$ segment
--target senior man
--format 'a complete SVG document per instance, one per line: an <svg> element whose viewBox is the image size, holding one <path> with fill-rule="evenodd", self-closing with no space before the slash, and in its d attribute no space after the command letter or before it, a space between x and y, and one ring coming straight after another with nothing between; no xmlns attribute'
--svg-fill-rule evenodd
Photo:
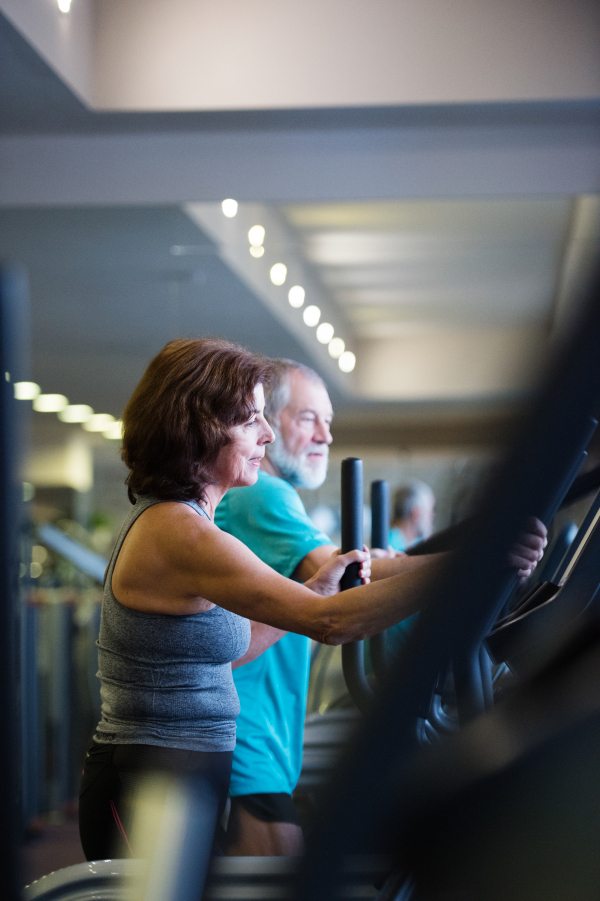
<svg viewBox="0 0 600 901"><path fill-rule="evenodd" d="M290 360L275 361L275 374L267 392L265 414L277 438L268 448L256 485L229 491L216 509L215 522L219 527L236 536L282 575L304 582L335 550L329 537L316 528L306 513L296 488L318 488L326 478L333 412L324 382L313 370ZM237 721L237 738L230 785L231 803L228 831L231 842L227 853L239 855L294 855L302 852L302 833L291 796L301 771L304 721L310 662L310 641L305 636L289 633L252 662L233 671L242 710Z"/></svg>
<svg viewBox="0 0 600 901"><path fill-rule="evenodd" d="M314 371L292 360L277 360L273 379L266 393L265 414L276 436L276 441L267 447L257 482L253 486L230 489L216 509L215 524L236 537L281 574L302 582L311 577L335 549L328 536L318 530L309 518L295 488L317 489L326 477L333 410L324 382ZM253 661L233 671L241 706L230 786L231 804L228 828L229 855L297 855L303 851L302 833L291 796L300 774L310 659L310 640L302 635L281 633L282 637ZM398 556L372 560L372 579L379 579L425 565L433 558ZM511 561L523 571L536 565L543 539L533 538L529 546L517 546L522 553ZM253 637L271 633L272 627L252 623Z"/></svg>

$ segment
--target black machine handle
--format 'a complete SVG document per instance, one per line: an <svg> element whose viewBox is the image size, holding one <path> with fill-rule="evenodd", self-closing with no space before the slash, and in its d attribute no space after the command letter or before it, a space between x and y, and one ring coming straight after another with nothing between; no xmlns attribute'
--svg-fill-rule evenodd
<svg viewBox="0 0 600 901"><path fill-rule="evenodd" d="M341 473L342 479L341 494L342 554L355 549L363 550L363 465L361 459L351 457L342 460ZM373 691L366 677L364 663L364 641L348 642L342 646L342 668L348 690L353 701L362 712L366 712L372 703ZM341 580L341 589L346 590L360 585L359 564L351 564L346 570Z"/></svg>
<svg viewBox="0 0 600 901"><path fill-rule="evenodd" d="M600 466L587 473L577 476L586 457L585 451L582 449L580 456L574 460L572 470L566 477L561 490L557 492L547 509L540 518L547 526L559 509L566 507L600 487ZM410 556L416 556L454 550L470 535L477 517L470 517L458 523L438 532L429 538L407 549L406 553ZM591 439L597 426L597 421L590 416L587 420L587 429L582 441L582 448L585 448Z"/></svg>
<svg viewBox="0 0 600 901"><path fill-rule="evenodd" d="M387 549L389 542L390 510L390 498L389 483L385 480L376 480L371 483L371 506L372 516L371 547L376 548Z"/></svg>
<svg viewBox="0 0 600 901"><path fill-rule="evenodd" d="M376 480L371 483L371 511L372 515L371 548L387 549L389 542L390 510L390 498L389 483L385 480ZM370 654L374 672L378 682L384 682L389 666L387 650L387 637L385 631L370 638L369 643Z"/></svg>
<svg viewBox="0 0 600 901"><path fill-rule="evenodd" d="M363 464L360 458L349 457L343 460L341 466L341 522L342 554L356 549L362 550L364 545L363 536ZM359 586L361 582L358 574L360 566L357 562L347 567L341 581L342 591Z"/></svg>
<svg viewBox="0 0 600 901"><path fill-rule="evenodd" d="M592 470L577 477L571 486L562 503L562 507L567 507L574 503L578 500L600 487L600 465Z"/></svg>
<svg viewBox="0 0 600 901"><path fill-rule="evenodd" d="M480 649L486 635L493 631L497 619L501 616L518 584L518 577L516 573L507 573L503 588L498 592L495 608L486 628L461 655L453 660L459 718L462 725L485 711L486 679L486 671L482 670ZM596 419L587 415L581 419L579 435L573 437L577 443L571 463L565 467L562 481L558 483L555 493L548 501L546 509L539 511L539 517L546 526L550 523L562 505L586 457L585 449L593 436L598 423Z"/></svg>

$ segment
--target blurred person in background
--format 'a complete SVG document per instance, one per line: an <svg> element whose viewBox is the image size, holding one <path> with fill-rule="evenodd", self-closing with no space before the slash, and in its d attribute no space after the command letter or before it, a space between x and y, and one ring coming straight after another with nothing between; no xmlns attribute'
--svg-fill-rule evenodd
<svg viewBox="0 0 600 901"><path fill-rule="evenodd" d="M391 524L389 542L390 546L394 551L403 552L417 543L427 538L432 534L435 509L435 498L432 490L428 484L418 480L414 480L399 487L394 494L393 503L393 518Z"/></svg>
<svg viewBox="0 0 600 901"><path fill-rule="evenodd" d="M265 416L275 436L275 442L268 445L255 484L230 490L219 503L214 523L240 540L280 574L301 582L311 577L336 549L327 535L318 529L307 515L296 488L317 489L326 478L333 412L325 383L314 370L291 360L274 360L271 378L266 388ZM289 633L251 662L233 673L241 708L237 723L237 740L232 766L227 854L235 855L297 855L303 851L302 833L292 796L301 771L305 716L310 664L310 641L303 635ZM409 557L385 552L381 559L372 560L371 575L372 582L432 564L434 556ZM252 623L253 634L260 624ZM539 538L531 536L534 545Z"/></svg>
<svg viewBox="0 0 600 901"><path fill-rule="evenodd" d="M407 549L430 537L432 533L435 510L435 496L429 485L419 480L413 480L397 488L393 496L392 511L392 520L390 526L388 553L395 555L403 555ZM391 655L396 656L401 653L418 619L418 612L387 629L388 650ZM365 658L370 672L371 669L370 653L367 646ZM374 556L379 556L380 550L374 550Z"/></svg>

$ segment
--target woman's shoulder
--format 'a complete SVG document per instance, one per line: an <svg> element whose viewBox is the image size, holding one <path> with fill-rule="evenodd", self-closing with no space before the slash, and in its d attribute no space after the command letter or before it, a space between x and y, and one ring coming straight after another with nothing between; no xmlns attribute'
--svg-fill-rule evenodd
<svg viewBox="0 0 600 901"><path fill-rule="evenodd" d="M209 516L185 502L173 500L155 501L155 502L145 508L134 523L134 528L138 535L143 534L155 534L162 540L169 537L179 537L215 528Z"/></svg>

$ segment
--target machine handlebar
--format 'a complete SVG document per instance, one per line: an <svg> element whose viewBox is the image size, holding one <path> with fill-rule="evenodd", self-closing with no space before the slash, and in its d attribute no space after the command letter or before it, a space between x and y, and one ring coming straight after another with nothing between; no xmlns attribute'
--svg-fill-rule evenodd
<svg viewBox="0 0 600 901"><path fill-rule="evenodd" d="M362 459L351 457L343 460L341 469L342 475L342 552L345 553L354 549L363 550L363 466ZM362 713L367 711L373 701L373 691L366 677L364 665L364 645L362 641L346 643L342 647L342 668L347 687L351 697ZM341 580L341 589L346 590L362 584L359 575L360 564L356 563L348 566Z"/></svg>

